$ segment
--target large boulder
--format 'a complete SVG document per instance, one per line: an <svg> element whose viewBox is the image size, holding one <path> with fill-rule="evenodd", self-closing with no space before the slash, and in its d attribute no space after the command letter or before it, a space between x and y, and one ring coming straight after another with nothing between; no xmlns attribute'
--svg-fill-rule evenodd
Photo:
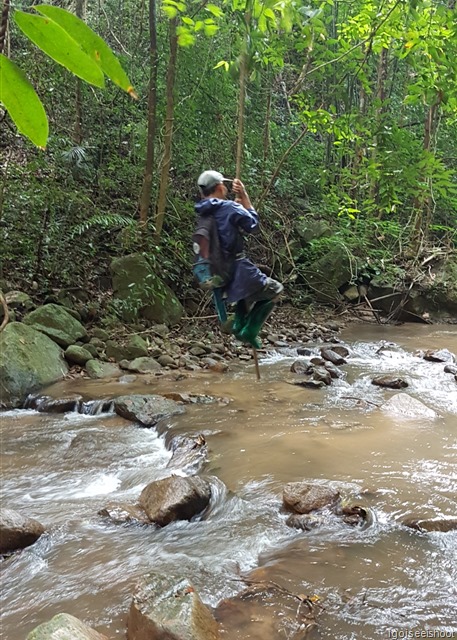
<svg viewBox="0 0 457 640"><path fill-rule="evenodd" d="M184 309L172 290L157 276L146 258L140 254L134 254L113 260L111 264L113 283L114 298L119 300L120 315L124 321L129 322L141 317L153 322L173 324L179 321L184 313Z"/></svg>
<svg viewBox="0 0 457 640"><path fill-rule="evenodd" d="M51 620L40 625L27 635L26 640L107 640L106 636L99 633L82 622L69 614L62 613L53 617Z"/></svg>
<svg viewBox="0 0 457 640"><path fill-rule="evenodd" d="M328 248L323 256L317 260L303 271L304 282L311 288L315 297L320 301L330 303L338 303L341 299L340 290L345 284L351 280L354 270L354 266L349 255L344 245L340 244L331 244Z"/></svg>
<svg viewBox="0 0 457 640"><path fill-rule="evenodd" d="M61 346L65 348L81 340L87 340L88 338L85 327L64 308L59 305L50 303L38 308L26 315L23 320L24 323L45 334Z"/></svg>
<svg viewBox="0 0 457 640"><path fill-rule="evenodd" d="M166 417L184 412L184 407L171 400L158 395L151 394L149 395L139 395L119 396L114 401L114 409L117 414L126 419L137 422L146 427L151 427L157 424L158 421Z"/></svg>
<svg viewBox="0 0 457 640"><path fill-rule="evenodd" d="M159 526L165 526L170 523L179 520L189 520L203 511L209 504L211 496L211 486L208 482L197 476L191 477L171 476L157 481L153 481L144 488L140 496L139 503L151 521Z"/></svg>
<svg viewBox="0 0 457 640"><path fill-rule="evenodd" d="M61 379L68 372L68 366L64 360L62 351L58 345L45 335L22 323L13 322L7 325L0 335L0 405L7 408L20 406L28 394L46 385Z"/></svg>
<svg viewBox="0 0 457 640"><path fill-rule="evenodd" d="M152 574L144 578L133 598L130 609L127 622L127 640L219 640L220 636L217 623L208 607L204 605L191 583L186 579L177 582L171 577Z"/></svg>
<svg viewBox="0 0 457 640"><path fill-rule="evenodd" d="M32 545L45 531L44 527L36 520L23 515L13 510L5 508L0 508L0 554L11 552Z"/></svg>

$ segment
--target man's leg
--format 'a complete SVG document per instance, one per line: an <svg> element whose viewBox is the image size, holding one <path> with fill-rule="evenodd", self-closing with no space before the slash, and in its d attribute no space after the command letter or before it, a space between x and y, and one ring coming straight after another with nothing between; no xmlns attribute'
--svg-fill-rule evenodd
<svg viewBox="0 0 457 640"><path fill-rule="evenodd" d="M279 296L283 290L283 285L274 279L268 278L265 286L259 291L244 300L245 306L250 310L245 319L242 328L238 331L236 336L241 340L250 344L255 348L261 348L261 344L258 335L263 325L271 313Z"/></svg>

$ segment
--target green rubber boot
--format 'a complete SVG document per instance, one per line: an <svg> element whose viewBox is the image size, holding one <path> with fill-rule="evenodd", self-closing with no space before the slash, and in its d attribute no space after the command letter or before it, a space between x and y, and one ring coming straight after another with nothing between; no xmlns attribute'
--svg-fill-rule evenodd
<svg viewBox="0 0 457 640"><path fill-rule="evenodd" d="M246 323L247 319L246 307L244 301L242 300L237 303L235 311L234 318L232 325L232 332L238 340L240 338L239 336Z"/></svg>
<svg viewBox="0 0 457 640"><path fill-rule="evenodd" d="M244 326L238 334L239 339L257 349L261 348L261 342L258 337L258 335L264 323L270 314L274 306L274 302L266 300L256 303L248 315Z"/></svg>

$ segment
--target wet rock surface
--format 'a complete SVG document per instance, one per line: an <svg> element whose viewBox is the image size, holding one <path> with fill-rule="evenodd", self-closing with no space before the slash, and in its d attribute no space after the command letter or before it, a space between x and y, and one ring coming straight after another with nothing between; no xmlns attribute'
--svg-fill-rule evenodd
<svg viewBox="0 0 457 640"><path fill-rule="evenodd" d="M177 520L189 520L203 511L209 504L211 496L211 485L206 481L198 476L191 477L171 476L161 480L153 481L144 488L140 496L139 503L144 510L150 521L162 527Z"/></svg>
<svg viewBox="0 0 457 640"><path fill-rule="evenodd" d="M0 508L0 554L3 554L27 547L35 543L45 531L44 526L36 520L11 509L4 508Z"/></svg>
<svg viewBox="0 0 457 640"><path fill-rule="evenodd" d="M66 613L62 613L55 616L48 622L42 624L35 628L32 632L28 634L26 640L108 640L106 636L99 633L78 619Z"/></svg>
<svg viewBox="0 0 457 640"><path fill-rule="evenodd" d="M286 508L300 514L307 514L313 511L321 509L325 507L335 507L340 498L340 491L327 486L316 484L311 484L307 482L293 482L285 485L283 491L283 501Z"/></svg>
<svg viewBox="0 0 457 640"><path fill-rule="evenodd" d="M110 503L98 511L98 515L108 519L115 524L129 524L146 525L151 524L151 522L144 511L140 506L126 503Z"/></svg>
<svg viewBox="0 0 457 640"><path fill-rule="evenodd" d="M236 596L222 600L215 610L216 619L220 622L224 637L228 640L237 640L241 638L251 638L258 640L265 638L292 638L299 640L309 639L316 637L313 633L316 629L316 614L318 606L315 599L304 594L293 594L277 585L265 583L250 585Z"/></svg>
<svg viewBox="0 0 457 640"><path fill-rule="evenodd" d="M384 387L388 388L397 389L405 388L409 386L408 382L402 378L388 375L382 375L384 376L379 376L372 379L372 384L376 386Z"/></svg>
<svg viewBox="0 0 457 640"><path fill-rule="evenodd" d="M387 414L393 415L407 419L423 418L426 419L435 419L437 416L436 412L428 407L420 401L412 397L405 393L400 393L393 396L381 406L381 411Z"/></svg>
<svg viewBox="0 0 457 640"><path fill-rule="evenodd" d="M177 581L172 578L155 574L151 574L143 579L134 596L131 604L127 622L127 640L220 640L219 626L208 607L204 604L190 581L186 579Z"/></svg>
<svg viewBox="0 0 457 640"><path fill-rule="evenodd" d="M420 532L442 532L444 533L457 530L457 517L449 518L420 519L411 517L403 520L403 525Z"/></svg>
<svg viewBox="0 0 457 640"><path fill-rule="evenodd" d="M150 395L140 395L120 396L114 400L114 410L120 416L132 421L137 422L146 427L151 427L157 424L161 419L176 414L184 412L184 407L171 400L167 399L162 396L152 394Z"/></svg>

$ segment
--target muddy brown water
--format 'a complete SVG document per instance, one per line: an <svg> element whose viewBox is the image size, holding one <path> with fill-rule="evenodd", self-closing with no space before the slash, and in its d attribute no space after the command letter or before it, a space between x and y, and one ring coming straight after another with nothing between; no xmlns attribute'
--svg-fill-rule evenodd
<svg viewBox="0 0 457 640"><path fill-rule="evenodd" d="M398 327L356 326L344 331L341 338L351 351L344 377L325 389L315 390L292 386L289 368L297 354L292 348L269 352L261 361L262 380L256 383L252 364L235 364L228 374L202 373L177 382L170 378L129 384L71 380L53 386L48 392L56 397L78 392L89 398L106 398L126 393L175 391L203 393L229 399L228 404L188 405L185 413L169 420L165 426L177 433L205 433L211 456L203 474L213 479L213 499L210 513L205 521L175 523L163 529L110 525L96 514L108 501L135 501L145 484L169 474L165 467L171 456L155 429L142 429L114 415L42 414L30 410L1 413L2 504L39 519L49 532L30 548L1 566L2 601L0 635L7 640L22 640L33 627L64 611L77 616L112 639L125 637L125 619L137 579L150 570L191 578L205 602L214 606L223 598L236 594L243 586L239 575L248 575L275 582L295 594L318 595L323 608L319 615L319 637L345 640L405 637L408 632L428 631L435 637L457 637L457 532L421 534L401 526L402 518L412 515L424 517L457 516L457 383L442 364L427 362L415 355L416 349L446 348L457 354L457 329L451 326L421 326L409 324ZM288 528L280 508L283 483L301 480L335 483L349 501L371 508L374 523L366 529L332 525L304 533ZM411 382L407 392L438 412L436 420L407 420L386 416L376 407L396 392L371 385L372 376L379 373L403 375ZM233 638L259 638L251 627Z"/></svg>

